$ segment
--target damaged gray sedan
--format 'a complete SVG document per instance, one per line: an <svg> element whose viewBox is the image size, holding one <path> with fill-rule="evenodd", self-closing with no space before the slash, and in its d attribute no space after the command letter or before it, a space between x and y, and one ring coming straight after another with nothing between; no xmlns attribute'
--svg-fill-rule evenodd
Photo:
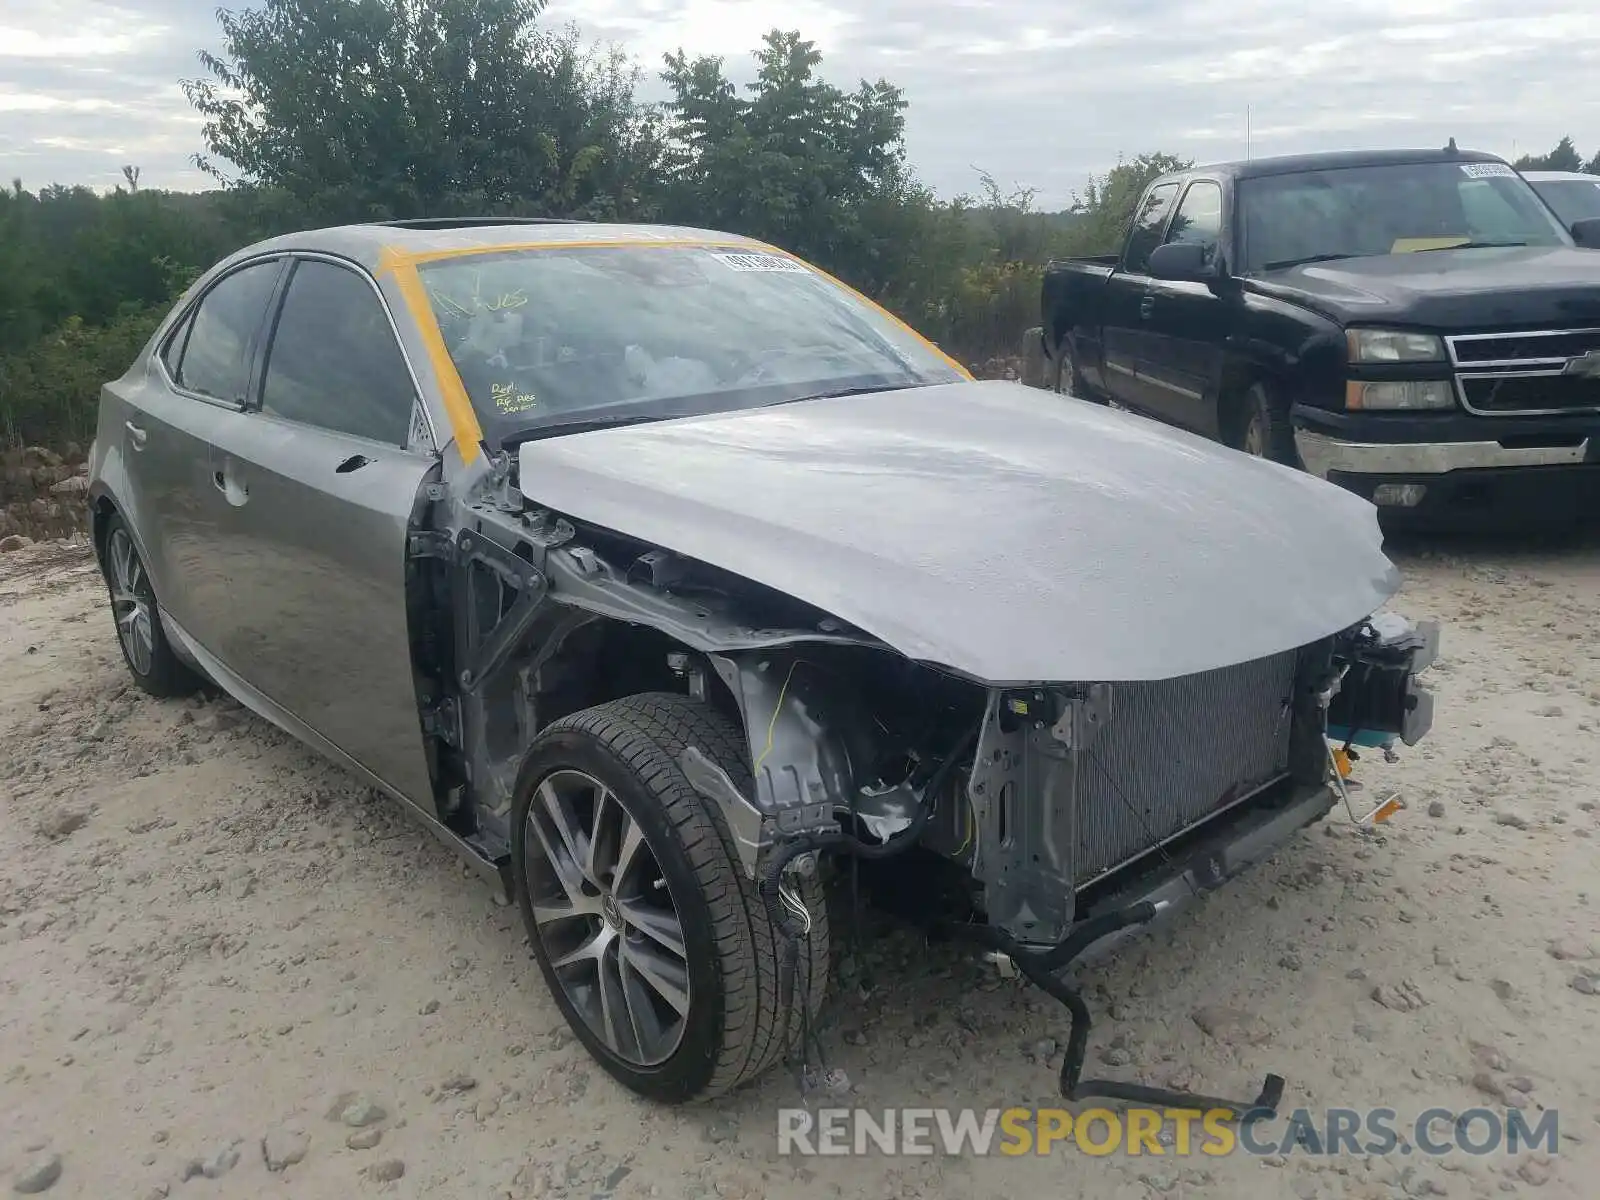
<svg viewBox="0 0 1600 1200"><path fill-rule="evenodd" d="M925 912L1063 1000L1073 1020L1061 1090L1202 1107L1230 1102L1080 1076L1090 1014L1061 971L1186 898L1216 887L1340 803L1350 753L1421 737L1432 708L1415 675L1432 661L1438 634L1381 610L1399 585L1368 503L1337 487L1142 419L1001 382L980 382L885 311L804 262L746 238L660 227L457 220L368 224L287 236L240 251L193 285L125 376L105 386L91 468L94 539L129 669L147 692L172 696L206 679L380 788L509 891L555 1001L595 1059L631 1089L668 1102L719 1095L801 1048L830 976L826 884L841 861L894 862L900 889L927 886ZM1283 1083L1272 1076L1244 1110L1273 1108Z"/></svg>

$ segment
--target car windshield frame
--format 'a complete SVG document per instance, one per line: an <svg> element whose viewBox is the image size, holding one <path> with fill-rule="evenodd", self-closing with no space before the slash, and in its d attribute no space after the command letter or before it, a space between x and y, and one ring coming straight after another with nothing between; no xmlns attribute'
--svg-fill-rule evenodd
<svg viewBox="0 0 1600 1200"><path fill-rule="evenodd" d="M1309 262L1382 256L1440 249L1521 246L1572 246L1571 236L1530 183L1503 162L1443 159L1318 169L1245 177L1236 182L1239 275L1257 275Z"/></svg>
<svg viewBox="0 0 1600 1200"><path fill-rule="evenodd" d="M963 367L904 322L853 289L793 255L763 246L717 242L618 240L482 248L418 262L424 309L415 316L435 325L444 355L437 367L453 372L491 450L566 432L756 408L830 395L895 390L971 379Z"/></svg>

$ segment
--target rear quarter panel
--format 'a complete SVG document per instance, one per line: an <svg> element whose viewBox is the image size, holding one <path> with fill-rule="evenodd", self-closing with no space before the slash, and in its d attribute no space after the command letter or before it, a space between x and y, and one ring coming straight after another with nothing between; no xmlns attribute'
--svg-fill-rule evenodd
<svg viewBox="0 0 1600 1200"><path fill-rule="evenodd" d="M126 423L151 408L152 387L164 387L150 363L192 301L215 278L236 261L250 256L253 251L249 246L203 272L179 296L123 376L102 385L89 464L89 501L92 511L110 507L122 514L158 595L170 594L171 573L157 555L153 556L143 532L149 529L152 516L129 474ZM92 527L97 536L104 524L97 518Z"/></svg>
<svg viewBox="0 0 1600 1200"><path fill-rule="evenodd" d="M150 572L153 585L161 595L165 583L157 563L153 562L142 534L149 520L129 476L126 426L142 409L141 401L147 384L149 350L167 327L165 323L123 376L102 385L98 402L96 432L90 447L88 504L94 517L91 525L96 555L101 555L105 508L113 509L122 515L142 560Z"/></svg>

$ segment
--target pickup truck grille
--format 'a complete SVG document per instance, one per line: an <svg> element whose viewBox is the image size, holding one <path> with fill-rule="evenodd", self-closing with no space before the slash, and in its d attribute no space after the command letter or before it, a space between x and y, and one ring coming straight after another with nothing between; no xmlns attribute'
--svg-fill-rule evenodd
<svg viewBox="0 0 1600 1200"><path fill-rule="evenodd" d="M1600 328L1459 335L1446 338L1461 402L1468 411L1482 415L1547 414L1600 411Z"/></svg>
<svg viewBox="0 0 1600 1200"><path fill-rule="evenodd" d="M1486 414L1515 414L1600 410L1600 378L1585 378L1548 374L1482 377L1464 374L1459 380L1466 408Z"/></svg>
<svg viewBox="0 0 1600 1200"><path fill-rule="evenodd" d="M1298 659L1296 650L1178 679L1110 685L1110 717L1088 749L1080 773L1074 882L1079 889L1281 778L1288 768L1290 705Z"/></svg>

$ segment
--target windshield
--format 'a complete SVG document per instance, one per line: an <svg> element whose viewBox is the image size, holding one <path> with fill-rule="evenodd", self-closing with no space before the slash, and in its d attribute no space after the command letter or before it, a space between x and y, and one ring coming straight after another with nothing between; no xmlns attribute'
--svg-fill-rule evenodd
<svg viewBox="0 0 1600 1200"><path fill-rule="evenodd" d="M1549 180L1533 182L1532 186L1556 213L1563 223L1569 227L1578 220L1600 218L1600 176L1590 180Z"/></svg>
<svg viewBox="0 0 1600 1200"><path fill-rule="evenodd" d="M771 253L677 243L524 249L453 257L422 266L419 273L452 360L492 446L536 435L541 428L733 410L839 392L898 388L956 381L964 377L950 361L909 329L797 260Z"/></svg>
<svg viewBox="0 0 1600 1200"><path fill-rule="evenodd" d="M1313 260L1387 255L1468 245L1569 245L1571 240L1521 177L1504 163L1438 161L1304 172L1244 179L1238 184L1243 274L1257 273Z"/></svg>

